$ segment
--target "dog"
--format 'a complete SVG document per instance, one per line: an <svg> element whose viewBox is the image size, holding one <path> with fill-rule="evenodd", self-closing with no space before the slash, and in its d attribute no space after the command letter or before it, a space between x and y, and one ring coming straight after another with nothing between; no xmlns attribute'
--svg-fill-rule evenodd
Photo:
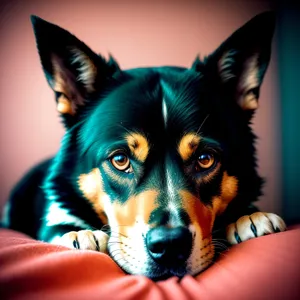
<svg viewBox="0 0 300 300"><path fill-rule="evenodd" d="M255 136L250 127L252 118L258 106L260 88L270 60L271 45L275 24L275 15L271 12L264 12L249 21L236 31L213 52L202 60L198 56L190 68L168 66L122 70L113 56L106 59L95 53L91 49L69 32L36 16L31 17L41 63L47 80L55 95L56 106L66 130L57 154L34 168L18 183L11 193L6 212L6 225L40 240L77 249L92 250L108 253L126 273L144 275L154 280L158 280L172 276L196 275L210 266L216 256L218 245L215 237L222 236L232 245L249 239L284 230L286 226L283 220L275 214L261 212L252 204L260 197L264 181L258 174L256 168Z"/></svg>

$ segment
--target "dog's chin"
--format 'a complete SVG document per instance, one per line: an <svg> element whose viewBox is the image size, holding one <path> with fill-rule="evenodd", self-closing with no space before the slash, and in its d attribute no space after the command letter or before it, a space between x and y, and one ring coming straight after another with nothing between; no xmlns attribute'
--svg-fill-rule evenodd
<svg viewBox="0 0 300 300"><path fill-rule="evenodd" d="M167 269L165 268L158 269L157 267L153 269L153 270L146 273L139 273L133 275L140 275L145 276L154 281L159 281L166 280L172 277L177 277L180 281L185 275L189 275L194 276L198 275L208 268L211 265L208 265L204 268L196 268L192 271L190 271L185 267L171 267ZM123 269L126 273L131 275L133 274Z"/></svg>
<svg viewBox="0 0 300 300"><path fill-rule="evenodd" d="M167 268L156 265L151 268L151 267L145 272L133 272L127 268L123 266L124 267L120 266L123 270L125 272L128 274L133 275L138 275L145 276L154 281L158 281L165 280L171 277L176 277L181 278L188 274L187 268L183 266L179 267L171 267Z"/></svg>
<svg viewBox="0 0 300 300"><path fill-rule="evenodd" d="M124 272L130 275L138 275L145 276L154 281L158 281L165 280L171 277L177 277L180 279L184 277L185 275L189 275L193 276L197 275L206 269L209 265L205 267L200 266L196 267L191 270L185 265L177 265L166 267L160 265L152 261L143 267L141 265L141 270L137 270L136 268L131 268L125 264L120 263L116 262L121 268Z"/></svg>
<svg viewBox="0 0 300 300"><path fill-rule="evenodd" d="M207 246L194 248L193 249L190 256L184 263L179 263L177 260L166 262L166 264L160 264L150 256L144 243L141 247L130 247L130 245L126 244L122 241L123 248L120 248L121 243L113 241L109 244L108 251L110 256L119 266L125 273L132 275L140 275L145 276L154 281L158 281L172 277L177 277L181 278L187 275L195 276L200 273L209 266L212 261L211 257L206 254L213 254L212 249L205 252L202 251L212 248Z"/></svg>
<svg viewBox="0 0 300 300"><path fill-rule="evenodd" d="M177 267L162 268L161 272L159 272L159 269L155 269L155 272L151 272L147 277L154 281L166 280L167 279L171 277L176 277L181 278L188 274L187 268L184 266L179 266L181 267L175 266Z"/></svg>
<svg viewBox="0 0 300 300"><path fill-rule="evenodd" d="M137 257L132 256L129 258L126 254L125 256L117 255L111 255L111 252L110 254L113 259L119 266L124 272L130 275L138 275L145 276L154 281L166 280L171 277L176 277L181 278L187 275L195 276L202 272L209 267L212 262L210 259L205 261L198 261L193 263L189 260L183 264L179 264L175 262L167 266L159 264L145 253L146 259L143 261L137 259Z"/></svg>

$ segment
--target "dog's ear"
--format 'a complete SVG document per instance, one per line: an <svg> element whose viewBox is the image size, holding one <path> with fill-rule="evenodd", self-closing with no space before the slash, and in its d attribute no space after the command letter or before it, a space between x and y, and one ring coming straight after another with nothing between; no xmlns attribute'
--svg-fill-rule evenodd
<svg viewBox="0 0 300 300"><path fill-rule="evenodd" d="M82 42L69 32L36 16L31 16L34 31L38 50L45 75L50 86L54 91L56 95L57 109L63 116L65 121L74 119L80 109L93 94L99 90L119 67L112 57L107 63L104 58L94 52Z"/></svg>
<svg viewBox="0 0 300 300"><path fill-rule="evenodd" d="M244 110L254 111L258 106L259 90L263 80L270 59L272 39L275 25L275 15L271 12L266 12L256 16L235 32L224 42L220 46L216 51L209 56L202 63L198 58L194 63L192 68L196 70L206 72L206 70L211 74L212 71L216 77L216 73L221 82L232 90L239 106Z"/></svg>

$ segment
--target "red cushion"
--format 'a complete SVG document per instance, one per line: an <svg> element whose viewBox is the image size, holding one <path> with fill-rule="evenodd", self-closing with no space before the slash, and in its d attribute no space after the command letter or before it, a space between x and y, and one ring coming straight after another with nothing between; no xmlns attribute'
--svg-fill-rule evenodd
<svg viewBox="0 0 300 300"><path fill-rule="evenodd" d="M121 269L107 255L91 251L79 251L36 241L16 232L8 230L0 230L0 299L40 299L44 300L75 299L140 299L146 300L153 299L157 300L164 299L177 300L200 299L300 299L300 227L285 232L262 237L245 242L234 247L220 258L217 263L195 278L186 275L179 283L176 277L156 283L142 276L125 275Z"/></svg>

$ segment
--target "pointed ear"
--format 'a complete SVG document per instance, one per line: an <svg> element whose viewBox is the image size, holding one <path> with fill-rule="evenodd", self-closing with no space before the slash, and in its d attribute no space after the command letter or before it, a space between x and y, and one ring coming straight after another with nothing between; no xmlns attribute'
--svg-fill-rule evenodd
<svg viewBox="0 0 300 300"><path fill-rule="evenodd" d="M269 63L271 51L271 45L275 24L275 15L271 12L265 12L255 17L231 35L226 41L222 43L220 47L203 62L198 59L195 61L192 68L199 71L204 72L207 70L216 70L222 84L227 85L227 87L233 88L234 96L239 106L245 110L255 110L258 106L259 90Z"/></svg>
<svg viewBox="0 0 300 300"><path fill-rule="evenodd" d="M119 68L117 64L111 57L108 63L100 56L96 54L82 42L73 35L65 30L36 16L31 16L34 31L38 50L45 75L50 86L56 94L57 109L63 116L69 120L75 117L81 106L83 106L93 93L97 92L105 84L107 79Z"/></svg>

